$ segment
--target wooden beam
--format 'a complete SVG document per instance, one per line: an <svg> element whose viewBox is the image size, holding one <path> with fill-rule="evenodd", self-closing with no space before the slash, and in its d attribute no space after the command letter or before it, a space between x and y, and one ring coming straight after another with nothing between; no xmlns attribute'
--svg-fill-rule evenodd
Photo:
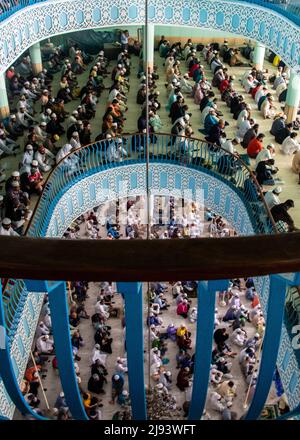
<svg viewBox="0 0 300 440"><path fill-rule="evenodd" d="M283 234L242 237L189 239L153 240L64 240L56 238L0 237L0 277L5 278L53 280L82 280L99 281L103 280L120 281L190 280L228 279L228 278L300 271L300 232Z"/></svg>

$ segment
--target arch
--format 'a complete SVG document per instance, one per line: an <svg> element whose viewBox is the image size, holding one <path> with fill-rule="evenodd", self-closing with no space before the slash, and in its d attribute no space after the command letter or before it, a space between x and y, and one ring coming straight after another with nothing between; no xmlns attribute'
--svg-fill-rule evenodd
<svg viewBox="0 0 300 440"><path fill-rule="evenodd" d="M70 32L111 26L126 27L130 25L143 25L145 19L144 0L116 0L113 6L106 0L52 0L22 9L0 23L0 74L4 72L22 53L32 45L49 37ZM174 0L170 0L167 6L159 0L149 0L148 11L148 21L153 24L183 26L219 30L240 35L257 41L267 46L281 57L288 66L297 68L299 64L300 48L299 27L294 23L282 15L267 8L243 2L227 1L192 0L182 8L182 4ZM16 44L12 44L14 29L20 29L21 33L27 37ZM274 38L272 29L281 29L280 38ZM288 41L292 50L287 50L287 45L281 42Z"/></svg>

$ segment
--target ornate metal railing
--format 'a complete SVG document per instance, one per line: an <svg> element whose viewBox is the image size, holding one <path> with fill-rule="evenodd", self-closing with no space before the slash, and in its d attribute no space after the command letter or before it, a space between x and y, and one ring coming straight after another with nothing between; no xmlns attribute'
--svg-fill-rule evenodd
<svg viewBox="0 0 300 440"><path fill-rule="evenodd" d="M300 19L299 15L300 11L300 7L286 0L236 0L239 1L244 1L251 4L254 4L265 7L279 13L295 23L295 24L300 25ZM22 9L39 3L45 2L48 0L2 0L0 3L0 22L6 19L16 12Z"/></svg>
<svg viewBox="0 0 300 440"><path fill-rule="evenodd" d="M282 15L290 20L296 24L296 25L300 26L300 6L294 4L288 0L235 0L239 2L244 2L261 6L272 10Z"/></svg>
<svg viewBox="0 0 300 440"><path fill-rule="evenodd" d="M24 8L37 4L38 3L45 2L48 0L1 0L0 5L0 21L3 21L16 12Z"/></svg>

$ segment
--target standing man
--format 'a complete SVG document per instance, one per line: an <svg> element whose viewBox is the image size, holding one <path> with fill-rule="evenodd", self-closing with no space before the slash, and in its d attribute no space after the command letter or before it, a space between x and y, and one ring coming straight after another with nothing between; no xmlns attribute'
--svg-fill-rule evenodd
<svg viewBox="0 0 300 440"><path fill-rule="evenodd" d="M125 30L125 31L121 33L121 48L123 52L128 50L128 42L129 34L128 30Z"/></svg>

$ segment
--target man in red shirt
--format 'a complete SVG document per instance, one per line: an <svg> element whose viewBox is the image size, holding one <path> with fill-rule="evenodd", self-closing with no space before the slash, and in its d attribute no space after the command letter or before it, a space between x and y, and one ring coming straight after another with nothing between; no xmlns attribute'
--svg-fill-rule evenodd
<svg viewBox="0 0 300 440"><path fill-rule="evenodd" d="M45 183L37 165L37 161L33 160L31 167L31 171L28 175L28 179L30 187L32 192L36 192L39 196L41 194L43 189L44 183Z"/></svg>
<svg viewBox="0 0 300 440"><path fill-rule="evenodd" d="M262 142L265 135L261 133L256 137L254 138L249 142L247 149L247 153L249 157L255 159L258 154L263 148L263 144Z"/></svg>

